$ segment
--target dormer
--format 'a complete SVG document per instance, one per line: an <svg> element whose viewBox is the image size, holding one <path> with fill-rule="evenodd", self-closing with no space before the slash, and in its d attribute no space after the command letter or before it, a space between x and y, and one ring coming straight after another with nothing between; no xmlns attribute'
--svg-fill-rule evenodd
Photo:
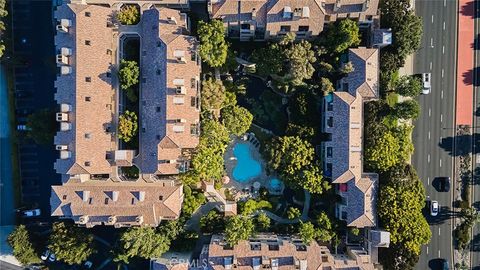
<svg viewBox="0 0 480 270"><path fill-rule="evenodd" d="M302 13L301 17L304 18L310 18L310 10L308 6L304 6L306 7L302 7Z"/></svg>
<svg viewBox="0 0 480 270"><path fill-rule="evenodd" d="M253 8L251 13L252 19L252 20L256 20L257 11L256 8Z"/></svg>

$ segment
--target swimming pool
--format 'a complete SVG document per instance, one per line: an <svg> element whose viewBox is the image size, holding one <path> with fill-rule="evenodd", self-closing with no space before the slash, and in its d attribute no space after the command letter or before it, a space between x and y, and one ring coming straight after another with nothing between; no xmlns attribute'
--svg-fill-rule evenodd
<svg viewBox="0 0 480 270"><path fill-rule="evenodd" d="M251 150L249 145L245 143L237 143L234 148L233 151L234 156L237 158L237 163L233 170L233 178L237 181L242 182L246 182L255 177L259 176L261 172L261 166L259 162L252 157Z"/></svg>

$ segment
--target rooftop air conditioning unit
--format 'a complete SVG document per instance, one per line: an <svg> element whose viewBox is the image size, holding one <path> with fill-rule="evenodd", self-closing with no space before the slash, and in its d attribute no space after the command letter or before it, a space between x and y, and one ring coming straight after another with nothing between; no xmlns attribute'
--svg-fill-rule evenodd
<svg viewBox="0 0 480 270"><path fill-rule="evenodd" d="M56 145L56 150L60 151L63 150L67 150L68 148L68 146L66 145Z"/></svg>
<svg viewBox="0 0 480 270"><path fill-rule="evenodd" d="M63 131L67 131L71 130L72 126L71 123L63 122L61 122L60 126L60 130Z"/></svg>
<svg viewBox="0 0 480 270"><path fill-rule="evenodd" d="M61 75L67 75L72 73L72 67L70 66L61 66L61 67L60 71Z"/></svg>
<svg viewBox="0 0 480 270"><path fill-rule="evenodd" d="M61 54L65 55L66 56L71 56L72 54L72 50L71 48L63 47L61 49Z"/></svg>
<svg viewBox="0 0 480 270"><path fill-rule="evenodd" d="M135 222L139 224L143 223L143 216L138 216L135 218Z"/></svg>
<svg viewBox="0 0 480 270"><path fill-rule="evenodd" d="M60 106L60 111L65 113L66 112L71 112L72 110L72 106L70 104L62 103Z"/></svg>
<svg viewBox="0 0 480 270"><path fill-rule="evenodd" d="M178 94L185 95L186 93L186 88L183 86L177 86L176 89L176 94Z"/></svg>
<svg viewBox="0 0 480 270"><path fill-rule="evenodd" d="M57 54L56 57L56 63L60 65L67 65L69 64L68 57L62 54Z"/></svg>
<svg viewBox="0 0 480 270"><path fill-rule="evenodd" d="M60 159L67 159L71 158L71 151L65 150L61 150L60 153Z"/></svg>
<svg viewBox="0 0 480 270"><path fill-rule="evenodd" d="M68 121L68 115L67 113L59 112L61 113L56 113L56 118L57 122L64 122Z"/></svg>
<svg viewBox="0 0 480 270"><path fill-rule="evenodd" d="M84 215L79 218L79 222L80 224L84 224L88 223L89 219L89 216L88 215Z"/></svg>
<svg viewBox="0 0 480 270"><path fill-rule="evenodd" d="M176 119L175 122L178 123L186 123L186 119L180 118L178 119Z"/></svg>

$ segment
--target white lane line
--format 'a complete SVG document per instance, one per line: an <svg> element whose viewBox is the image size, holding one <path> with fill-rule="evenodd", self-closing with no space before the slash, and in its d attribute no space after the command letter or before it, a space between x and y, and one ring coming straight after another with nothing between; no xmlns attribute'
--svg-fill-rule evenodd
<svg viewBox="0 0 480 270"><path fill-rule="evenodd" d="M428 131L428 138L430 141L431 137L431 133L432 132Z"/></svg>
<svg viewBox="0 0 480 270"><path fill-rule="evenodd" d="M438 257L441 258L441 253L439 249L438 252Z"/></svg>
<svg viewBox="0 0 480 270"><path fill-rule="evenodd" d="M440 121L443 122L443 114L441 114L440 117Z"/></svg>
<svg viewBox="0 0 480 270"><path fill-rule="evenodd" d="M441 75L442 79L444 76L444 69L442 68Z"/></svg>
<svg viewBox="0 0 480 270"><path fill-rule="evenodd" d="M438 234L440 237L441 233L441 229L440 231L441 228L439 226L438 230Z"/></svg>
<svg viewBox="0 0 480 270"><path fill-rule="evenodd" d="M446 5L446 0L444 0L444 8Z"/></svg>
<svg viewBox="0 0 480 270"><path fill-rule="evenodd" d="M431 178L427 177L427 185L430 185L430 179ZM428 247L427 245L427 249L428 251ZM427 251L427 253L428 253L428 252Z"/></svg>
<svg viewBox="0 0 480 270"><path fill-rule="evenodd" d="M439 166L442 167L442 159L440 159L439 164L440 162Z"/></svg>
<svg viewBox="0 0 480 270"><path fill-rule="evenodd" d="M428 163L430 163L430 154L428 154L427 159Z"/></svg>
<svg viewBox="0 0 480 270"><path fill-rule="evenodd" d="M441 93L441 99L443 99L443 94L444 92L442 88Z"/></svg>
<svg viewBox="0 0 480 270"><path fill-rule="evenodd" d="M442 45L442 54L445 54L445 47L446 46Z"/></svg>
<svg viewBox="0 0 480 270"><path fill-rule="evenodd" d="M434 21L434 16L433 13L431 18L432 24Z"/></svg>
<svg viewBox="0 0 480 270"><path fill-rule="evenodd" d="M431 45L429 45L433 48L434 47L433 44L433 38L431 38Z"/></svg>
<svg viewBox="0 0 480 270"><path fill-rule="evenodd" d="M446 25L444 20L443 25L443 30L447 29L446 28Z"/></svg>
<svg viewBox="0 0 480 270"><path fill-rule="evenodd" d="M429 117L431 117L431 108L429 108L429 112L428 113Z"/></svg>
<svg viewBox="0 0 480 270"><path fill-rule="evenodd" d="M431 71L433 67L433 63L431 62L430 62L430 69Z"/></svg>
<svg viewBox="0 0 480 270"><path fill-rule="evenodd" d="M429 249L427 245L426 250L426 254L430 253L429 252Z"/></svg>

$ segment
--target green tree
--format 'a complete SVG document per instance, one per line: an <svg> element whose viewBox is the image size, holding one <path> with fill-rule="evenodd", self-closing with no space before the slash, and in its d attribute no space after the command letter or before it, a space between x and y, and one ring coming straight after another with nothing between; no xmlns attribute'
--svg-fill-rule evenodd
<svg viewBox="0 0 480 270"><path fill-rule="evenodd" d="M75 264L80 264L88 259L96 251L93 245L93 235L86 233L84 229L67 224L63 222L55 222L53 225L48 244L48 248L55 254L57 259L70 265Z"/></svg>
<svg viewBox="0 0 480 270"><path fill-rule="evenodd" d="M199 53L203 61L212 67L221 67L226 62L228 51L228 45L225 39L225 28L222 21L218 20L213 20L208 23L201 21L198 24L198 34L200 42Z"/></svg>
<svg viewBox="0 0 480 270"><path fill-rule="evenodd" d="M120 63L120 68L118 74L120 82L120 85L123 90L126 90L135 85L138 84L140 71L138 64L136 61L130 61L124 60L122 59Z"/></svg>
<svg viewBox="0 0 480 270"><path fill-rule="evenodd" d="M349 19L343 19L345 20L340 20L329 26L326 32L327 41L325 45L329 52L337 54L341 53L351 47L359 46L361 40L360 39L359 28L357 22Z"/></svg>
<svg viewBox="0 0 480 270"><path fill-rule="evenodd" d="M216 152L214 148L209 147L205 145L200 145L192 159L192 165L194 169L199 176L203 180L217 180L221 178L224 172L224 162L223 158L222 153Z"/></svg>
<svg viewBox="0 0 480 270"><path fill-rule="evenodd" d="M309 165L292 177L294 183L290 183L291 185L295 185L301 188L306 190L311 193L316 194L321 194L325 191L329 190L331 187L328 181L326 181L323 177L320 167L315 165Z"/></svg>
<svg viewBox="0 0 480 270"><path fill-rule="evenodd" d="M224 103L226 97L225 88L221 80L218 80L211 78L203 81L202 84L202 94L201 96L203 109L209 110L213 110L220 109Z"/></svg>
<svg viewBox="0 0 480 270"><path fill-rule="evenodd" d="M354 236L358 236L360 234L360 230L359 229L355 227L351 227L350 230L350 231Z"/></svg>
<svg viewBox="0 0 480 270"><path fill-rule="evenodd" d="M398 245L406 251L418 256L420 254L421 246L429 242L431 236L431 232L428 224L422 213L425 203L425 191L423 185L412 166L407 164L401 164L392 168L388 173L383 176L388 182L381 185L380 194L378 202L378 215L385 229L390 232L390 240L393 245Z"/></svg>
<svg viewBox="0 0 480 270"><path fill-rule="evenodd" d="M316 220L317 228L315 234L315 238L320 241L327 242L325 241L330 241L335 235L332 224L328 216L325 212L321 212L317 217Z"/></svg>
<svg viewBox="0 0 480 270"><path fill-rule="evenodd" d="M302 169L311 164L314 154L313 146L308 142L301 139L295 136L285 136L283 137L275 137L266 147L266 155L269 167L279 172L284 175L293 175Z"/></svg>
<svg viewBox="0 0 480 270"><path fill-rule="evenodd" d="M160 257L164 253L169 250L172 238L171 240L167 235L157 232L156 228L148 227L131 227L121 234L120 241L120 253L113 260L117 262L123 261L124 263L128 263L129 259L133 257L140 257L146 259Z"/></svg>
<svg viewBox="0 0 480 270"><path fill-rule="evenodd" d="M254 50L249 60L256 64L256 70L257 74L263 77L266 77L270 75L277 74L281 74L283 69L285 58L283 50L278 44L274 43L267 47Z"/></svg>
<svg viewBox="0 0 480 270"><path fill-rule="evenodd" d="M245 133L249 129L253 119L253 115L246 109L242 107L234 105L236 106L231 106L223 109L221 113L222 120L223 124L230 133L239 136Z"/></svg>
<svg viewBox="0 0 480 270"><path fill-rule="evenodd" d="M377 138L375 145L370 146L366 148L365 155L365 159L369 166L379 171L386 171L401 161L398 154L400 150L400 146L398 141L390 131L384 133L381 137Z"/></svg>
<svg viewBox="0 0 480 270"><path fill-rule="evenodd" d="M309 244L315 239L316 235L316 231L314 225L310 222L305 222L307 223L300 222L299 235L303 242L304 243L308 245Z"/></svg>
<svg viewBox="0 0 480 270"><path fill-rule="evenodd" d="M179 178L183 185L186 186L195 186L200 180L200 178L198 174L195 170L190 170L186 172L179 174Z"/></svg>
<svg viewBox="0 0 480 270"><path fill-rule="evenodd" d="M290 48L289 48L284 51L288 64L288 73L286 77L292 85L296 86L303 85L303 81L312 77L315 70L313 66L317 59L310 43L304 40L297 43L292 44Z"/></svg>
<svg viewBox="0 0 480 270"><path fill-rule="evenodd" d="M402 76L396 81L395 86L395 92L403 96L411 97L415 98L416 97L421 93L422 89L423 88L421 79L417 77L411 76Z"/></svg>
<svg viewBox="0 0 480 270"><path fill-rule="evenodd" d="M30 239L29 233L25 226L26 225L21 224L16 227L9 235L7 240L9 244L13 250L13 254L18 261L23 265L28 265L41 262L40 258L39 258L34 249Z"/></svg>
<svg viewBox="0 0 480 270"><path fill-rule="evenodd" d="M200 145L211 148L216 152L223 154L225 151L227 146L230 142L230 139L228 131L222 124L217 121L209 119L202 119L202 131L200 139Z"/></svg>
<svg viewBox="0 0 480 270"><path fill-rule="evenodd" d="M258 210L261 209L265 208L269 209L273 208L270 202L264 200L260 200L248 199L247 201L240 203L239 204L239 213L241 213L241 215L248 216L252 214Z"/></svg>
<svg viewBox="0 0 480 270"><path fill-rule="evenodd" d="M271 224L271 220L265 213L261 213L257 215L256 220L256 226L257 230L265 232L269 230Z"/></svg>
<svg viewBox="0 0 480 270"><path fill-rule="evenodd" d="M401 119L417 119L420 113L420 106L416 100L405 100L405 101L395 104L395 107L393 108L395 116Z"/></svg>
<svg viewBox="0 0 480 270"><path fill-rule="evenodd" d="M255 227L252 219L245 217L237 216L233 216L227 220L225 231L225 240L228 244L228 245L232 247L236 245L241 240L246 240L253 235Z"/></svg>
<svg viewBox="0 0 480 270"><path fill-rule="evenodd" d="M223 215L219 213L215 210L212 210L207 213L207 215L202 216L200 220L200 228L203 233L219 233L224 231L225 227L225 223Z"/></svg>
<svg viewBox="0 0 480 270"><path fill-rule="evenodd" d="M121 23L125 25L137 25L140 20L140 13L136 5L123 5L121 9L117 14L117 20Z"/></svg>
<svg viewBox="0 0 480 270"><path fill-rule="evenodd" d="M183 191L184 189L184 200L182 206L182 213L189 217L203 204L205 203L206 199L203 193L196 191L192 191L192 189L188 186L184 186Z"/></svg>
<svg viewBox="0 0 480 270"><path fill-rule="evenodd" d="M49 145L53 144L53 139L58 129L57 127L58 125L55 119L55 111L48 109L44 109L37 111L27 117L27 121L26 126L31 129L26 133L28 137L33 139L37 144L45 145Z"/></svg>
<svg viewBox="0 0 480 270"><path fill-rule="evenodd" d="M289 207L287 211L287 218L291 220L293 220L299 218L301 216L301 212L298 208L294 207Z"/></svg>
<svg viewBox="0 0 480 270"><path fill-rule="evenodd" d="M119 123L118 130L119 134L118 135L119 139L121 139L125 142L129 142L132 138L136 136L138 127L138 118L135 112L131 111L131 112L127 110L123 114L119 116Z"/></svg>
<svg viewBox="0 0 480 270"><path fill-rule="evenodd" d="M348 74L354 71L355 70L353 65L351 61L346 62L344 65L342 65L339 70L339 71L344 74Z"/></svg>
<svg viewBox="0 0 480 270"><path fill-rule="evenodd" d="M335 91L333 84L328 78L323 77L320 79L320 83L321 87L320 88L324 96L326 96Z"/></svg>
<svg viewBox="0 0 480 270"><path fill-rule="evenodd" d="M286 135L289 136L297 136L304 140L310 141L311 140L315 137L315 129L312 127L307 126L303 124L299 124L289 123L287 125L286 131Z"/></svg>

